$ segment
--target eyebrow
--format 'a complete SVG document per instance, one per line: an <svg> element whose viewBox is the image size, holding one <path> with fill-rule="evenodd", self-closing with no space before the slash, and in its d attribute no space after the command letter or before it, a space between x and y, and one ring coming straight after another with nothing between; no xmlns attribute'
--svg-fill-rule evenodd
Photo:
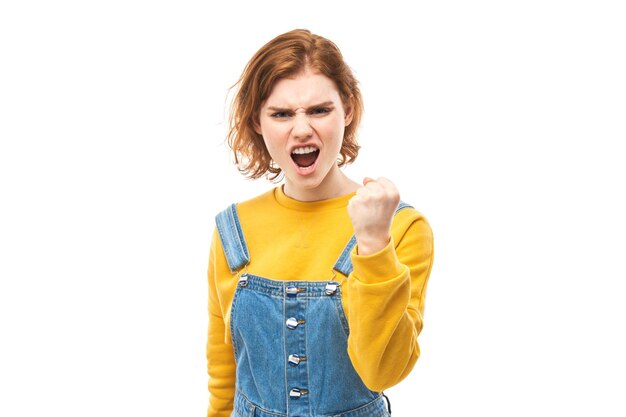
<svg viewBox="0 0 626 417"><path fill-rule="evenodd" d="M334 105L335 104L331 101L328 101L321 103L310 106L306 109L309 110L315 108L330 106ZM290 110L292 109L279 107L271 106L267 108L267 110L272 111L285 111Z"/></svg>

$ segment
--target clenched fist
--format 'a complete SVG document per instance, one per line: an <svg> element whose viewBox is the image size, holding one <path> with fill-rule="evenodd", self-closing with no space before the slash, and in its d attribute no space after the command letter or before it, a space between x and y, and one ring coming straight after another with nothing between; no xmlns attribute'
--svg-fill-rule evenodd
<svg viewBox="0 0 626 417"><path fill-rule="evenodd" d="M358 189L355 196L350 199L347 208L354 230L359 255L369 255L377 252L384 248L390 241L390 230L393 217L400 201L400 195L394 184L386 178L371 179L366 177L363 181L363 186Z"/></svg>

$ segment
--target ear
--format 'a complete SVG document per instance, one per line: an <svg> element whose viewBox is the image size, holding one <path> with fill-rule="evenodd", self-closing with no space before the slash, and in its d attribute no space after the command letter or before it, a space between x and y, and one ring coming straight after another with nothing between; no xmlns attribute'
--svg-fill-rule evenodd
<svg viewBox="0 0 626 417"><path fill-rule="evenodd" d="M354 102L353 96L351 96L348 101L344 106L345 115L344 119L345 123L345 126L347 126L351 123L353 118Z"/></svg>
<svg viewBox="0 0 626 417"><path fill-rule="evenodd" d="M259 116L258 115L253 119L252 124L252 126L254 130L257 134L262 135L261 131L260 120Z"/></svg>

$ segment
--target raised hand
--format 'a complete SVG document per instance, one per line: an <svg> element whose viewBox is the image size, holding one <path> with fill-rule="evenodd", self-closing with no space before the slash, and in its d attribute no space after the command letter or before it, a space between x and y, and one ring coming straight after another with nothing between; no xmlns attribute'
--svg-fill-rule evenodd
<svg viewBox="0 0 626 417"><path fill-rule="evenodd" d="M363 181L363 186L357 189L355 196L350 199L347 208L354 230L359 255L367 255L375 253L384 248L389 243L392 219L400 201L400 196L398 190L390 180L383 178L374 179L366 177Z"/></svg>

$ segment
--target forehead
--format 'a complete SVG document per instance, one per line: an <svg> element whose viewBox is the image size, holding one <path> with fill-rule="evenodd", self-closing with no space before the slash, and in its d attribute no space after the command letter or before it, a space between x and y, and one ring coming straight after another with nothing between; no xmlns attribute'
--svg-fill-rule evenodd
<svg viewBox="0 0 626 417"><path fill-rule="evenodd" d="M267 106L294 108L304 107L329 101L335 102L336 105L341 104L341 99L337 88L334 81L322 74L309 71L305 71L295 76L279 80L274 86L269 96L262 107L269 107Z"/></svg>

